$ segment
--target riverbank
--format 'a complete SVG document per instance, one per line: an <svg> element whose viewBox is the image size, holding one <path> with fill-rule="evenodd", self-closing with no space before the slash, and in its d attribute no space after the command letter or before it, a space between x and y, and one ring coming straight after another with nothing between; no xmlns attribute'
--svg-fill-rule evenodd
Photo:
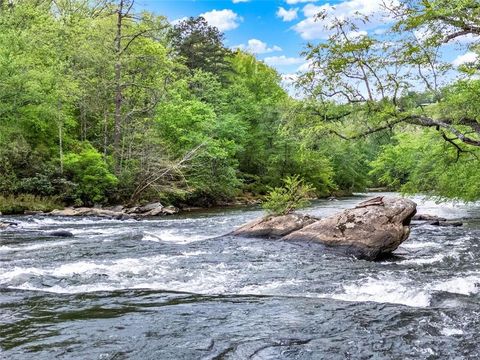
<svg viewBox="0 0 480 360"><path fill-rule="evenodd" d="M42 215L65 216L93 216L120 219L172 215L180 213L186 213L207 210L213 208L232 208L242 206L253 206L261 204L263 196L249 193L245 193L231 200L219 200L212 204L186 203L181 202L171 205L164 204L159 201L144 202L136 205L122 204L113 205L77 206L66 206L56 197L41 197L30 195L10 196L6 197L0 196L0 215ZM319 200L323 199L334 200L341 199L353 196L353 193L348 191L341 191L329 196L321 197L311 200Z"/></svg>
<svg viewBox="0 0 480 360"><path fill-rule="evenodd" d="M157 201L134 206L124 205L98 205L90 207L82 206L65 206L59 202L52 198L43 198L31 196L21 197L0 197L0 215L41 215L64 216L93 216L119 219L141 217L146 217L170 215L176 214L182 212L188 212L206 210L214 206L192 206L188 204L181 204L178 206L168 205L166 206ZM261 203L260 197L256 199L246 198L240 198L233 201L216 203L214 207L223 207L227 208L241 206L257 205Z"/></svg>

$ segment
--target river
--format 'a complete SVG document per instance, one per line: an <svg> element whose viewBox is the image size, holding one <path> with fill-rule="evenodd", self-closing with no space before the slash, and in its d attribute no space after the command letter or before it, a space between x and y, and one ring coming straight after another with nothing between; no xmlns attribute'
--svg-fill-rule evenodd
<svg viewBox="0 0 480 360"><path fill-rule="evenodd" d="M412 197L419 205L417 212L466 219L463 227L414 226L409 239L395 252L396 257L381 262L369 262L322 252L319 246L269 240L236 238L224 235L245 222L262 215L259 209L226 209L139 221L131 220L124 221L86 218L63 218L32 216L4 217L0 219L20 222L17 230L0 231L0 358L9 359L362 359L478 359L480 352L480 219L480 203L468 205L451 203L437 204L420 197ZM336 201L318 201L304 211L319 216L325 216L355 205L373 194L365 194ZM60 229L73 232L74 238L57 238L45 236L46 231Z"/></svg>

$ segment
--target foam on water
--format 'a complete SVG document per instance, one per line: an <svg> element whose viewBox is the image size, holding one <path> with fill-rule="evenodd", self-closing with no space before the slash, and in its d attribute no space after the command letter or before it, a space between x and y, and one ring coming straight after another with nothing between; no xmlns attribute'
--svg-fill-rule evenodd
<svg viewBox="0 0 480 360"><path fill-rule="evenodd" d="M52 241L48 242L44 242L30 245L12 246L4 245L5 246L0 246L0 252L6 252L27 251L38 250L46 248L51 248L58 247L66 245L72 245L76 242L74 241Z"/></svg>
<svg viewBox="0 0 480 360"><path fill-rule="evenodd" d="M421 265L430 264L443 261L447 256L446 254L435 254L434 256L430 257L425 257L408 259L396 262L397 264L406 265ZM452 256L451 254L448 256Z"/></svg>
<svg viewBox="0 0 480 360"><path fill-rule="evenodd" d="M442 247L442 245L438 243L427 241L422 242L414 241L406 241L400 245L400 248L413 249L417 249L432 248L438 248Z"/></svg>
<svg viewBox="0 0 480 360"><path fill-rule="evenodd" d="M175 273L170 267L163 267L158 266L154 269L139 269L133 272L125 268L129 261L124 261L116 266L116 271L107 271L106 267L96 264L69 264L48 272L35 269L28 269L28 273L40 276L49 273L58 276L63 276L79 274L88 275L108 275L108 282L96 282L92 284L70 285L38 286L27 281L9 288L59 293L77 293L134 289L162 290L204 294L222 294L229 293L237 280L241 278L241 274L235 270L229 270L225 268L225 264L210 265L203 269L193 272L177 269ZM10 277L22 275L26 272L17 271L11 273ZM75 267L81 268L77 271ZM141 276L130 276L132 275L143 275Z"/></svg>
<svg viewBox="0 0 480 360"><path fill-rule="evenodd" d="M144 241L148 241L161 242L159 241L177 243L182 244L186 244L194 242L201 241L211 238L211 236L204 236L197 234L192 233L188 234L183 233L179 233L178 230L171 229L155 232L144 232L142 240Z"/></svg>
<svg viewBox="0 0 480 360"><path fill-rule="evenodd" d="M231 292L238 288L238 283L244 276L240 270L230 268L224 263L202 264L201 268L189 270L177 265L178 260L199 256L206 253L200 251L182 252L178 255L158 255L140 258L127 258L100 262L88 261L79 261L48 268L28 267L16 267L7 271L0 271L0 284L10 288L61 293L74 293L128 289L147 289L177 291L204 294L215 294ZM61 285L47 286L38 286L44 277L53 277L65 280ZM88 282L88 284L78 284L78 282Z"/></svg>
<svg viewBox="0 0 480 360"><path fill-rule="evenodd" d="M102 218L76 217L36 217L26 220L21 220L17 221L19 227L26 229L36 229L47 226L49 227L59 225L63 227L73 225L101 225L116 223L122 223L126 224L128 220L123 221L118 220ZM129 222L134 222L133 220Z"/></svg>
<svg viewBox="0 0 480 360"><path fill-rule="evenodd" d="M454 328L452 328L446 327L440 330L441 334L445 336L462 335L464 334L463 330Z"/></svg>
<svg viewBox="0 0 480 360"><path fill-rule="evenodd" d="M480 290L480 274L470 274L472 275L465 274L464 276L460 276L451 278L447 280L440 281L430 286L431 290L440 291L465 295L478 294Z"/></svg>
<svg viewBox="0 0 480 360"><path fill-rule="evenodd" d="M326 294L320 296L340 300L358 302L372 302L400 304L415 307L429 307L431 295L413 283L403 283L397 279L391 278L386 278L378 279L370 277L354 283L342 285L344 292L340 293Z"/></svg>
<svg viewBox="0 0 480 360"><path fill-rule="evenodd" d="M264 284L254 285L249 285L245 286L238 291L239 294L252 295L282 295L287 296L292 294L286 291L287 287L295 286L303 283L303 281L296 279L289 279L287 280L282 280L272 281Z"/></svg>

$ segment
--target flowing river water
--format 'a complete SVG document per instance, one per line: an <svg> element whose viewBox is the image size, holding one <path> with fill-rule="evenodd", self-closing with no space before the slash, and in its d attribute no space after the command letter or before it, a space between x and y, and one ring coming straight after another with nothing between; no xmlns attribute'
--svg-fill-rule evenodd
<svg viewBox="0 0 480 360"><path fill-rule="evenodd" d="M395 252L396 257L381 262L371 262L325 253L320 246L271 240L236 238L224 234L263 213L257 209L227 209L140 221L130 220L125 221L85 218L27 217L0 217L0 220L18 221L18 229L0 231L0 358L9 359L356 359L478 359L480 355L480 205L438 204L415 196L419 212L466 220L463 227L414 226L409 239ZM304 212L323 217L352 206L374 194L366 194L338 201L319 201ZM71 238L48 237L45 232L59 229L71 231L75 236Z"/></svg>

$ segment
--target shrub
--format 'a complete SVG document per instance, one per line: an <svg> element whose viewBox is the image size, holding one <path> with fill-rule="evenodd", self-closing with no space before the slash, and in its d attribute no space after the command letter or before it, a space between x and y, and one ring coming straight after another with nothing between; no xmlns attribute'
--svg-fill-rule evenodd
<svg viewBox="0 0 480 360"><path fill-rule="evenodd" d="M105 201L109 192L112 192L118 183L117 177L109 172L107 165L101 154L88 143L85 143L79 153L70 153L65 156L64 161L65 172L69 175L74 183L78 184L77 193L77 197L81 199L84 203L99 202Z"/></svg>
<svg viewBox="0 0 480 360"><path fill-rule="evenodd" d="M310 184L306 183L297 175L293 176L289 176L283 179L283 186L272 189L267 195L262 205L263 208L268 212L275 215L283 215L288 214L297 209L305 207L309 204L309 200L314 192L314 187Z"/></svg>
<svg viewBox="0 0 480 360"><path fill-rule="evenodd" d="M19 214L23 214L25 210L37 211L41 211L48 212L54 209L63 208L63 204L55 197L43 197L26 194L27 195L12 196L14 195L6 196L0 196L0 212L4 215Z"/></svg>

